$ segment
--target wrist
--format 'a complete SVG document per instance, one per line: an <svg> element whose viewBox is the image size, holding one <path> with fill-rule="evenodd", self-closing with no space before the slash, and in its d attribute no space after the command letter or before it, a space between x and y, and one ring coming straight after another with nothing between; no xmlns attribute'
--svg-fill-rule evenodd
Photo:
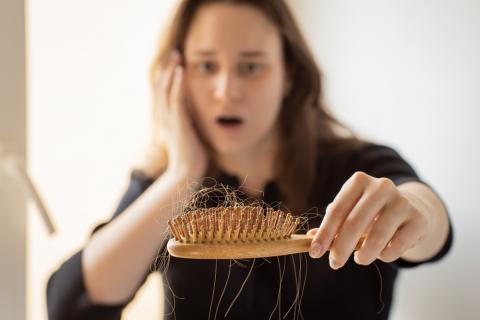
<svg viewBox="0 0 480 320"><path fill-rule="evenodd" d="M422 184L413 182L398 186L402 189L402 193L426 220L426 226L425 231L414 247L406 251L401 257L410 261L423 261L432 257L442 248L447 238L449 230L449 222L447 213L445 208L442 204L440 200L430 188Z"/></svg>
<svg viewBox="0 0 480 320"><path fill-rule="evenodd" d="M192 184L199 183L202 181L203 175L194 171L186 169L179 168L167 167L167 168L162 176L165 176L167 180L168 178L169 180L178 181L179 183L183 183Z"/></svg>
<svg viewBox="0 0 480 320"><path fill-rule="evenodd" d="M406 191L405 189L400 191L409 201L411 205L415 208L426 221L426 230L425 235L422 240L428 237L432 233L432 229L434 229L435 221L436 217L433 210L429 204L427 200L419 196L417 192L413 192L407 189Z"/></svg>
<svg viewBox="0 0 480 320"><path fill-rule="evenodd" d="M186 172L182 172L177 170L171 170L167 169L161 176L159 180L161 184L170 186L171 188L175 188L178 196L182 196L182 197L191 195L201 184L201 177Z"/></svg>

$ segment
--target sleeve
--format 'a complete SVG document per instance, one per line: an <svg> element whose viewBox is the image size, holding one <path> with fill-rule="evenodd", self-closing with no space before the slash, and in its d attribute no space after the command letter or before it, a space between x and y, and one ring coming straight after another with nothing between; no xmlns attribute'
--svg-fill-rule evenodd
<svg viewBox="0 0 480 320"><path fill-rule="evenodd" d="M420 178L410 164L396 151L390 147L369 143L362 147L354 155L351 160L351 164L349 167L353 169L352 173L356 171L361 171L378 178L383 177L391 179L397 186L403 183L414 181L422 183L426 185L438 195L432 187ZM414 267L424 263L433 262L438 261L446 255L452 246L453 238L453 230L450 218L449 231L447 239L444 245L436 255L427 260L420 262L411 262L400 258L395 263L400 267ZM445 208L447 208L443 201Z"/></svg>
<svg viewBox="0 0 480 320"><path fill-rule="evenodd" d="M100 319L121 319L121 315L122 311L125 307L133 298L124 304L118 305L96 305L91 303L87 295L82 272L82 256L83 250L80 250L62 264L50 277L47 284L47 303L48 317L50 320L65 319L87 319L91 320ZM153 181L137 171L132 171L129 185L115 211L111 220L115 219L119 215L147 189ZM107 224L103 223L94 228L92 234Z"/></svg>

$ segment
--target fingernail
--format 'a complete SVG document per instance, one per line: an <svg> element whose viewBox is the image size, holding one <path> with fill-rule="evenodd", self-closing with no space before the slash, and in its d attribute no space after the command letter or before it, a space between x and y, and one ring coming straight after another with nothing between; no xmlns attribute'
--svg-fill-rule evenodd
<svg viewBox="0 0 480 320"><path fill-rule="evenodd" d="M330 255L329 258L329 263L331 268L336 270L336 268L337 270L340 266L336 260L331 256L333 255Z"/></svg>
<svg viewBox="0 0 480 320"><path fill-rule="evenodd" d="M321 245L318 243L313 243L310 250L309 254L311 258L319 258L321 257L323 253L323 249Z"/></svg>
<svg viewBox="0 0 480 320"><path fill-rule="evenodd" d="M354 261L358 264L360 264L358 258L358 251L355 251L354 254Z"/></svg>

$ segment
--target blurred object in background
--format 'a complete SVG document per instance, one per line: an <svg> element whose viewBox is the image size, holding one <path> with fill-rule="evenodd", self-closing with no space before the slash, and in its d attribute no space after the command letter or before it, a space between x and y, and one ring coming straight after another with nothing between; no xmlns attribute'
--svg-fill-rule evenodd
<svg viewBox="0 0 480 320"><path fill-rule="evenodd" d="M9 174L15 181L20 183L22 190L26 193L28 198L32 200L41 216L47 230L51 234L55 234L55 227L52 221L50 213L48 211L46 206L26 169L25 164L19 156L12 153L8 153L0 143L0 177L3 172L5 180L1 180L6 182L9 178L4 175Z"/></svg>

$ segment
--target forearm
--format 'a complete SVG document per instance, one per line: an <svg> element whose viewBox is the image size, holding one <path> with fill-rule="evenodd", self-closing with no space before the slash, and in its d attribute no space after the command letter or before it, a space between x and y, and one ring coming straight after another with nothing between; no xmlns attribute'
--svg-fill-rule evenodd
<svg viewBox="0 0 480 320"><path fill-rule="evenodd" d="M406 251L402 256L403 259L414 262L423 261L432 257L439 252L445 243L449 230L449 221L446 209L439 198L430 188L423 184L416 182L409 182L400 185L398 188L402 194L410 200L413 205L427 217L429 227L427 233L424 238L420 240L414 247Z"/></svg>
<svg viewBox="0 0 480 320"><path fill-rule="evenodd" d="M189 191L185 186L184 180L165 173L153 184L117 218L94 234L83 251L82 266L87 292L92 302L104 304L116 304L124 302L134 294L157 253L159 248L162 243L167 226L167 222L174 212L176 202L187 196Z"/></svg>

